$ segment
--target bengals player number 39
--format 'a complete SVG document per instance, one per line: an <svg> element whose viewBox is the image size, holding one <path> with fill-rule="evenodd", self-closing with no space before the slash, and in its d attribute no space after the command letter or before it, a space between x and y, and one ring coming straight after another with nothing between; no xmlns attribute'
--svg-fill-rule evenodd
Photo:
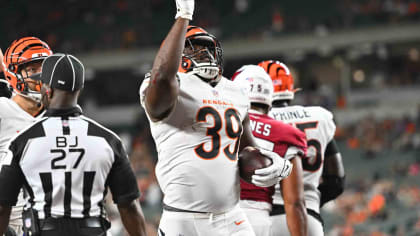
<svg viewBox="0 0 420 236"><path fill-rule="evenodd" d="M238 205L239 199L239 179L237 161L237 153L246 146L256 146L249 125L248 109L249 103L246 94L231 81L222 76L223 70L223 55L220 41L201 27L187 25L192 18L195 4L193 0L177 0L176 20L162 44L154 61L150 75L143 82L140 88L140 100L149 120L152 135L156 143L158 154L158 162L156 166L156 175L164 196L163 202L164 208L159 227L159 235L255 235L245 215ZM292 167L290 162L281 158L271 151L269 155L274 163L253 176L252 180L254 184L262 186L272 186L291 172L282 169L286 166Z"/></svg>

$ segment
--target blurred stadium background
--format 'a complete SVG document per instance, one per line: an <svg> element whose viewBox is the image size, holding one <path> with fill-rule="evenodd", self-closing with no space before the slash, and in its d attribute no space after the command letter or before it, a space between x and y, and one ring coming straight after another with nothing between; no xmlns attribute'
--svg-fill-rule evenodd
<svg viewBox="0 0 420 236"><path fill-rule="evenodd" d="M336 135L344 160L347 176L347 188L337 201L325 205L322 212L325 222L326 235L420 235L420 0L319 0L315 1L269 0L199 0L197 4L195 18L192 24L204 27L221 40L225 58L225 76L229 77L243 64L257 63L266 59L276 59L284 62L292 68L297 84L303 91L297 94L296 103L308 105L321 105L333 111L338 128ZM81 98L81 105L87 115L110 127L122 136L131 154L131 163L137 174L139 186L143 193L141 201L152 235L158 223L161 210L161 194L154 175L154 165L157 158L145 115L139 104L137 92L144 75L150 69L157 49L172 23L174 14L174 2L166 0L81 0L41 1L14 0L2 2L0 21L0 46L4 51L13 40L23 36L36 36L46 41L54 51L74 54L81 58L87 69L87 82ZM123 235L115 209L110 208L114 235Z"/></svg>

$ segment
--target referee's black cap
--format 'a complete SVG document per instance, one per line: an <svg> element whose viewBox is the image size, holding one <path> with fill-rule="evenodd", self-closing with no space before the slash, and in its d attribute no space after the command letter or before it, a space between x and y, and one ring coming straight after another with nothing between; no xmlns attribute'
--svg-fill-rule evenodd
<svg viewBox="0 0 420 236"><path fill-rule="evenodd" d="M42 72L34 75L30 76L30 78L36 80L40 80L42 83L47 84L52 88L58 89L71 92L81 90L84 86L85 76L85 72L84 67L80 60L69 54L57 53L48 57L43 61L42 66Z"/></svg>

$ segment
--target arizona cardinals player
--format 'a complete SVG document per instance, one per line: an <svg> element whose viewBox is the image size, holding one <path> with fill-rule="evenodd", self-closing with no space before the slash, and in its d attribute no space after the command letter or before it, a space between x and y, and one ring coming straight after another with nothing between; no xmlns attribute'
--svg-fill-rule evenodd
<svg viewBox="0 0 420 236"><path fill-rule="evenodd" d="M322 219L320 215L320 207L327 202L338 197L343 192L345 175L341 155L334 140L334 136L336 127L334 122L332 113L322 107L316 106L305 107L296 105L289 106L294 97L294 93L297 91L294 87L294 81L289 69L284 64L277 61L263 61L259 65L266 70L272 79L274 88L273 105L270 115L277 120L281 120L286 123L292 124L306 133L308 147L307 158L303 159L302 165L304 172L304 192L308 216L308 231L309 235L317 236L324 235ZM274 204L272 213L273 227L273 235L283 235L286 228L286 223L287 212L284 216L284 199L277 189L274 199Z"/></svg>
<svg viewBox="0 0 420 236"><path fill-rule="evenodd" d="M285 200L285 206L288 218L289 228L293 235L307 235L307 218L305 204L303 194L303 183L301 158L299 155L303 156L306 151L306 141L305 134L292 126L276 120L268 116L269 109L271 108L273 89L271 78L262 68L256 65L246 65L237 70L232 79L236 84L244 86L251 103L250 114L251 129L259 147L265 149L272 151L289 160L293 163L294 168L290 176L280 182L282 190L282 195ZM258 187L241 180L240 206L245 212L252 225L257 236L270 236L271 222L269 215L272 208L272 197L274 193L274 186L266 188Z"/></svg>
<svg viewBox="0 0 420 236"><path fill-rule="evenodd" d="M239 199L239 179L237 161L237 152L246 146L256 146L249 127L248 109L249 105L247 97L233 82L222 76L222 51L219 41L213 36L201 28L187 25L192 18L194 7L194 0L176 0L178 10L175 22L159 50L154 62L150 77L145 79L140 89L140 99L149 119L152 135L156 143L158 154L158 162L156 166L156 175L164 196L163 202L164 208L159 227L159 234L168 236L189 235L215 236L222 235L255 235L245 215L238 205ZM291 163L272 152L267 152L274 162L271 166L258 170L253 177L253 183L262 186L271 186L290 174Z"/></svg>
<svg viewBox="0 0 420 236"><path fill-rule="evenodd" d="M0 54L2 66L0 67L4 74L7 81L13 89L13 93L12 98L0 97L0 160L3 153L7 146L8 141L21 130L35 121L43 109L41 102L40 83L28 78L31 74L40 73L42 61L48 56L52 54L52 52L46 43L35 37L25 37L18 40L15 40L5 52L4 57ZM10 219L9 226L14 229L18 235L22 235L22 221L21 216L24 203L23 190L19 196L17 205L13 207Z"/></svg>

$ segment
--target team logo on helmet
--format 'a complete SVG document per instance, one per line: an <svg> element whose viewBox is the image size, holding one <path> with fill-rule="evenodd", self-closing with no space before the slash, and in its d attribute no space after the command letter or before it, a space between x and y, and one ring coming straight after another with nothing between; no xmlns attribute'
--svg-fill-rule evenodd
<svg viewBox="0 0 420 236"><path fill-rule="evenodd" d="M5 69L4 73L7 80L11 87L13 88L14 92L26 97L30 98L36 101L40 101L41 96L40 93L40 89L41 85L39 83L35 86L35 90L29 88L27 78L21 74L22 66L28 63L40 60L44 60L48 56L52 55L52 51L46 43L35 37L25 37L14 41L4 54L3 63Z"/></svg>
<svg viewBox="0 0 420 236"><path fill-rule="evenodd" d="M258 64L261 67L269 74L272 80L273 86L274 87L273 100L293 100L295 92L301 89L294 89L294 79L290 71L286 65L278 61L268 60L267 61L263 61Z"/></svg>

